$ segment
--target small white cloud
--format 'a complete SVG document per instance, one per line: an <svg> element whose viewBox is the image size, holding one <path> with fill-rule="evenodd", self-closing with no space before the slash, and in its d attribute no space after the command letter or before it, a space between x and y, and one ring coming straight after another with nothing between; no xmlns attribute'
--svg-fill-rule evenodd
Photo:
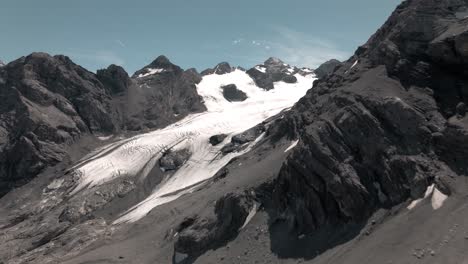
<svg viewBox="0 0 468 264"><path fill-rule="evenodd" d="M325 61L334 58L334 59L343 60L347 58L350 54L341 50L333 43L325 39L318 38L309 34L297 31L284 27L277 27L273 30L277 33L277 38L272 42L268 43L268 46L270 46L272 55L276 56L284 60L293 65L311 67L316 67Z"/></svg>
<svg viewBox="0 0 468 264"><path fill-rule="evenodd" d="M121 47L126 48L126 44L121 41L122 40L117 39L117 40L114 41L121 46Z"/></svg>
<svg viewBox="0 0 468 264"><path fill-rule="evenodd" d="M232 42L233 45L237 45L241 43L242 41L243 43L243 39L237 39Z"/></svg>

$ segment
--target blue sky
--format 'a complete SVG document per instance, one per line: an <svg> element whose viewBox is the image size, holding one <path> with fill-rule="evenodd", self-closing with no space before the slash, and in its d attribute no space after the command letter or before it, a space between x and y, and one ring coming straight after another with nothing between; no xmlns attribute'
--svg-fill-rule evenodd
<svg viewBox="0 0 468 264"><path fill-rule="evenodd" d="M346 59L380 27L401 0L325 0L165 0L79 0L75 1L57 0L1 0L0 15L0 59L7 62L36 51L68 55L77 63L92 71L105 67L112 63L121 65L131 74L162 54L183 68L195 67L200 71L226 60L233 65L249 67L259 63L271 56L279 57L289 64L313 67L330 58Z"/></svg>

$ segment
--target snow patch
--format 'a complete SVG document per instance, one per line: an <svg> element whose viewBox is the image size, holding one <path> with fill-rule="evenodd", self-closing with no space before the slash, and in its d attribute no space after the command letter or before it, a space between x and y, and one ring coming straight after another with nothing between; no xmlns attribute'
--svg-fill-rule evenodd
<svg viewBox="0 0 468 264"><path fill-rule="evenodd" d="M436 210L440 208L448 197L448 196L439 191L437 188L435 188L432 195L431 204L433 209Z"/></svg>
<svg viewBox="0 0 468 264"><path fill-rule="evenodd" d="M423 198L417 199L411 202L410 205L407 206L407 209L411 210L416 207L419 203L430 196L433 192L435 185L433 184L429 186L428 186L426 190L425 194Z"/></svg>
<svg viewBox="0 0 468 264"><path fill-rule="evenodd" d="M358 64L359 60L356 60L350 68L351 70L353 68Z"/></svg>
<svg viewBox="0 0 468 264"><path fill-rule="evenodd" d="M297 145L299 141L300 140L295 140L297 141L293 141L291 144L284 152L285 153L297 146Z"/></svg>
<svg viewBox="0 0 468 264"><path fill-rule="evenodd" d="M262 66L256 66L255 69L263 73L266 73L266 68Z"/></svg>
<svg viewBox="0 0 468 264"><path fill-rule="evenodd" d="M97 137L99 140L104 141L108 140L114 136L112 135L108 135L110 136L101 136Z"/></svg>
<svg viewBox="0 0 468 264"><path fill-rule="evenodd" d="M115 223L133 222L139 220L154 208L174 200L185 194L192 192L234 158L248 152L265 135L263 134L242 151L229 153L225 155L221 153L221 149L230 142L233 135L239 134L290 107L307 93L315 79L312 75L304 76L296 74L298 82L291 84L280 82L274 84L276 88L267 91L256 86L251 77L243 71L237 69L232 72L222 75L213 74L204 76L202 80L197 86L198 93L203 99L207 108L206 112L190 115L175 123L164 128L115 142L99 149L88 155L71 169L80 177L78 183L72 193L103 184L123 176L136 176L145 177L167 149L187 149L193 154L188 161L169 178L159 184L147 198L124 213ZM249 97L244 101L233 104L225 99L219 86L234 84ZM213 147L209 142L209 137L218 134L227 134L227 139Z"/></svg>
<svg viewBox="0 0 468 264"><path fill-rule="evenodd" d="M145 77L159 73L166 71L164 70L166 69L154 68L148 68L146 73L142 74L139 74L138 77L139 78Z"/></svg>
<svg viewBox="0 0 468 264"><path fill-rule="evenodd" d="M435 184L432 184L432 185L428 187L423 198L417 199L411 202L407 207L407 209L411 210L415 208L419 203L425 199L426 199L431 196L431 204L433 209L436 210L440 208L448 197L448 196L439 191L435 186Z"/></svg>
<svg viewBox="0 0 468 264"><path fill-rule="evenodd" d="M254 203L254 204L248 215L245 220L244 224L243 225L240 229L241 230L246 227L249 222L250 222L257 212L258 208L258 207L257 203Z"/></svg>

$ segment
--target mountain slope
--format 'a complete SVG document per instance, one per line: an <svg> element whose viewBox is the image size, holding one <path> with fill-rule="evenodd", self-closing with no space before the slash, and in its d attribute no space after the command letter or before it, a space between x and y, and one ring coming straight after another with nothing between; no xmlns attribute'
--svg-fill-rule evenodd
<svg viewBox="0 0 468 264"><path fill-rule="evenodd" d="M140 71L144 71L149 67L167 67L164 72L147 76L130 78L123 68L113 65L94 74L73 63L67 56L53 56L43 53L34 53L10 63L0 69L0 97L3 103L0 109L0 197L12 189L29 181L45 169L69 158L74 149L85 149L102 144L94 136L104 136L165 126L194 112L200 112L206 110L194 87L200 80L199 74L192 70L184 71L164 57L160 57ZM82 142L82 138L89 138Z"/></svg>
<svg viewBox="0 0 468 264"><path fill-rule="evenodd" d="M114 66L98 72L97 77L112 97L109 102L116 112L116 123L125 129L125 119L132 110L125 108L125 97L130 97L133 89L142 89L145 96L139 98L148 102L155 101L149 95L158 93L162 96L171 97L173 92L190 92L191 86L184 86L189 80L197 81L195 96L202 98L207 111L182 117L180 121L161 129L120 140L112 140L106 145L98 147L78 160L73 160L73 165L62 163L46 171L27 185L7 194L3 199L0 215L4 216L0 225L4 233L5 243L0 252L1 257L21 262L33 260L45 263L55 260L45 251L54 249L61 259L78 254L82 248L94 243L115 226L128 226L144 217L156 207L160 207L206 185L220 169L237 157L250 151L265 135L264 131L282 111L292 106L311 86L315 76L311 72L293 75L297 83L275 82L274 89L266 90L258 87L245 71L236 68L226 73L214 72L199 78L190 79L186 82L180 82L180 76L199 76L191 70L185 71L167 61L164 56L135 74L133 78L128 78L121 68ZM232 87L245 95L245 100L235 101L222 90L227 86ZM183 114L192 110L186 105ZM57 240L61 241L63 248L58 248ZM28 249L25 254L20 253L22 248ZM218 139L215 143L210 139L214 136ZM19 240L17 231L22 234ZM77 236L80 240L70 239ZM37 226L43 226L38 231Z"/></svg>

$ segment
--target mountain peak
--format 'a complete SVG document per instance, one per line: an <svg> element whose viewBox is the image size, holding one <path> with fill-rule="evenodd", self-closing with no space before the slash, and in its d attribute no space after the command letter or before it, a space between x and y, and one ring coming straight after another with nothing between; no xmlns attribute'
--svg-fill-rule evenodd
<svg viewBox="0 0 468 264"><path fill-rule="evenodd" d="M267 59L264 63L266 65L275 65L284 64L284 62L278 58L274 57L271 57Z"/></svg>
<svg viewBox="0 0 468 264"><path fill-rule="evenodd" d="M160 68L168 68L175 65L171 63L171 62L166 56L162 55L159 55L150 65L150 66Z"/></svg>
<svg viewBox="0 0 468 264"><path fill-rule="evenodd" d="M227 62L220 62L212 69L210 68L205 70L201 72L201 75L216 74L220 75L232 72L234 68Z"/></svg>

